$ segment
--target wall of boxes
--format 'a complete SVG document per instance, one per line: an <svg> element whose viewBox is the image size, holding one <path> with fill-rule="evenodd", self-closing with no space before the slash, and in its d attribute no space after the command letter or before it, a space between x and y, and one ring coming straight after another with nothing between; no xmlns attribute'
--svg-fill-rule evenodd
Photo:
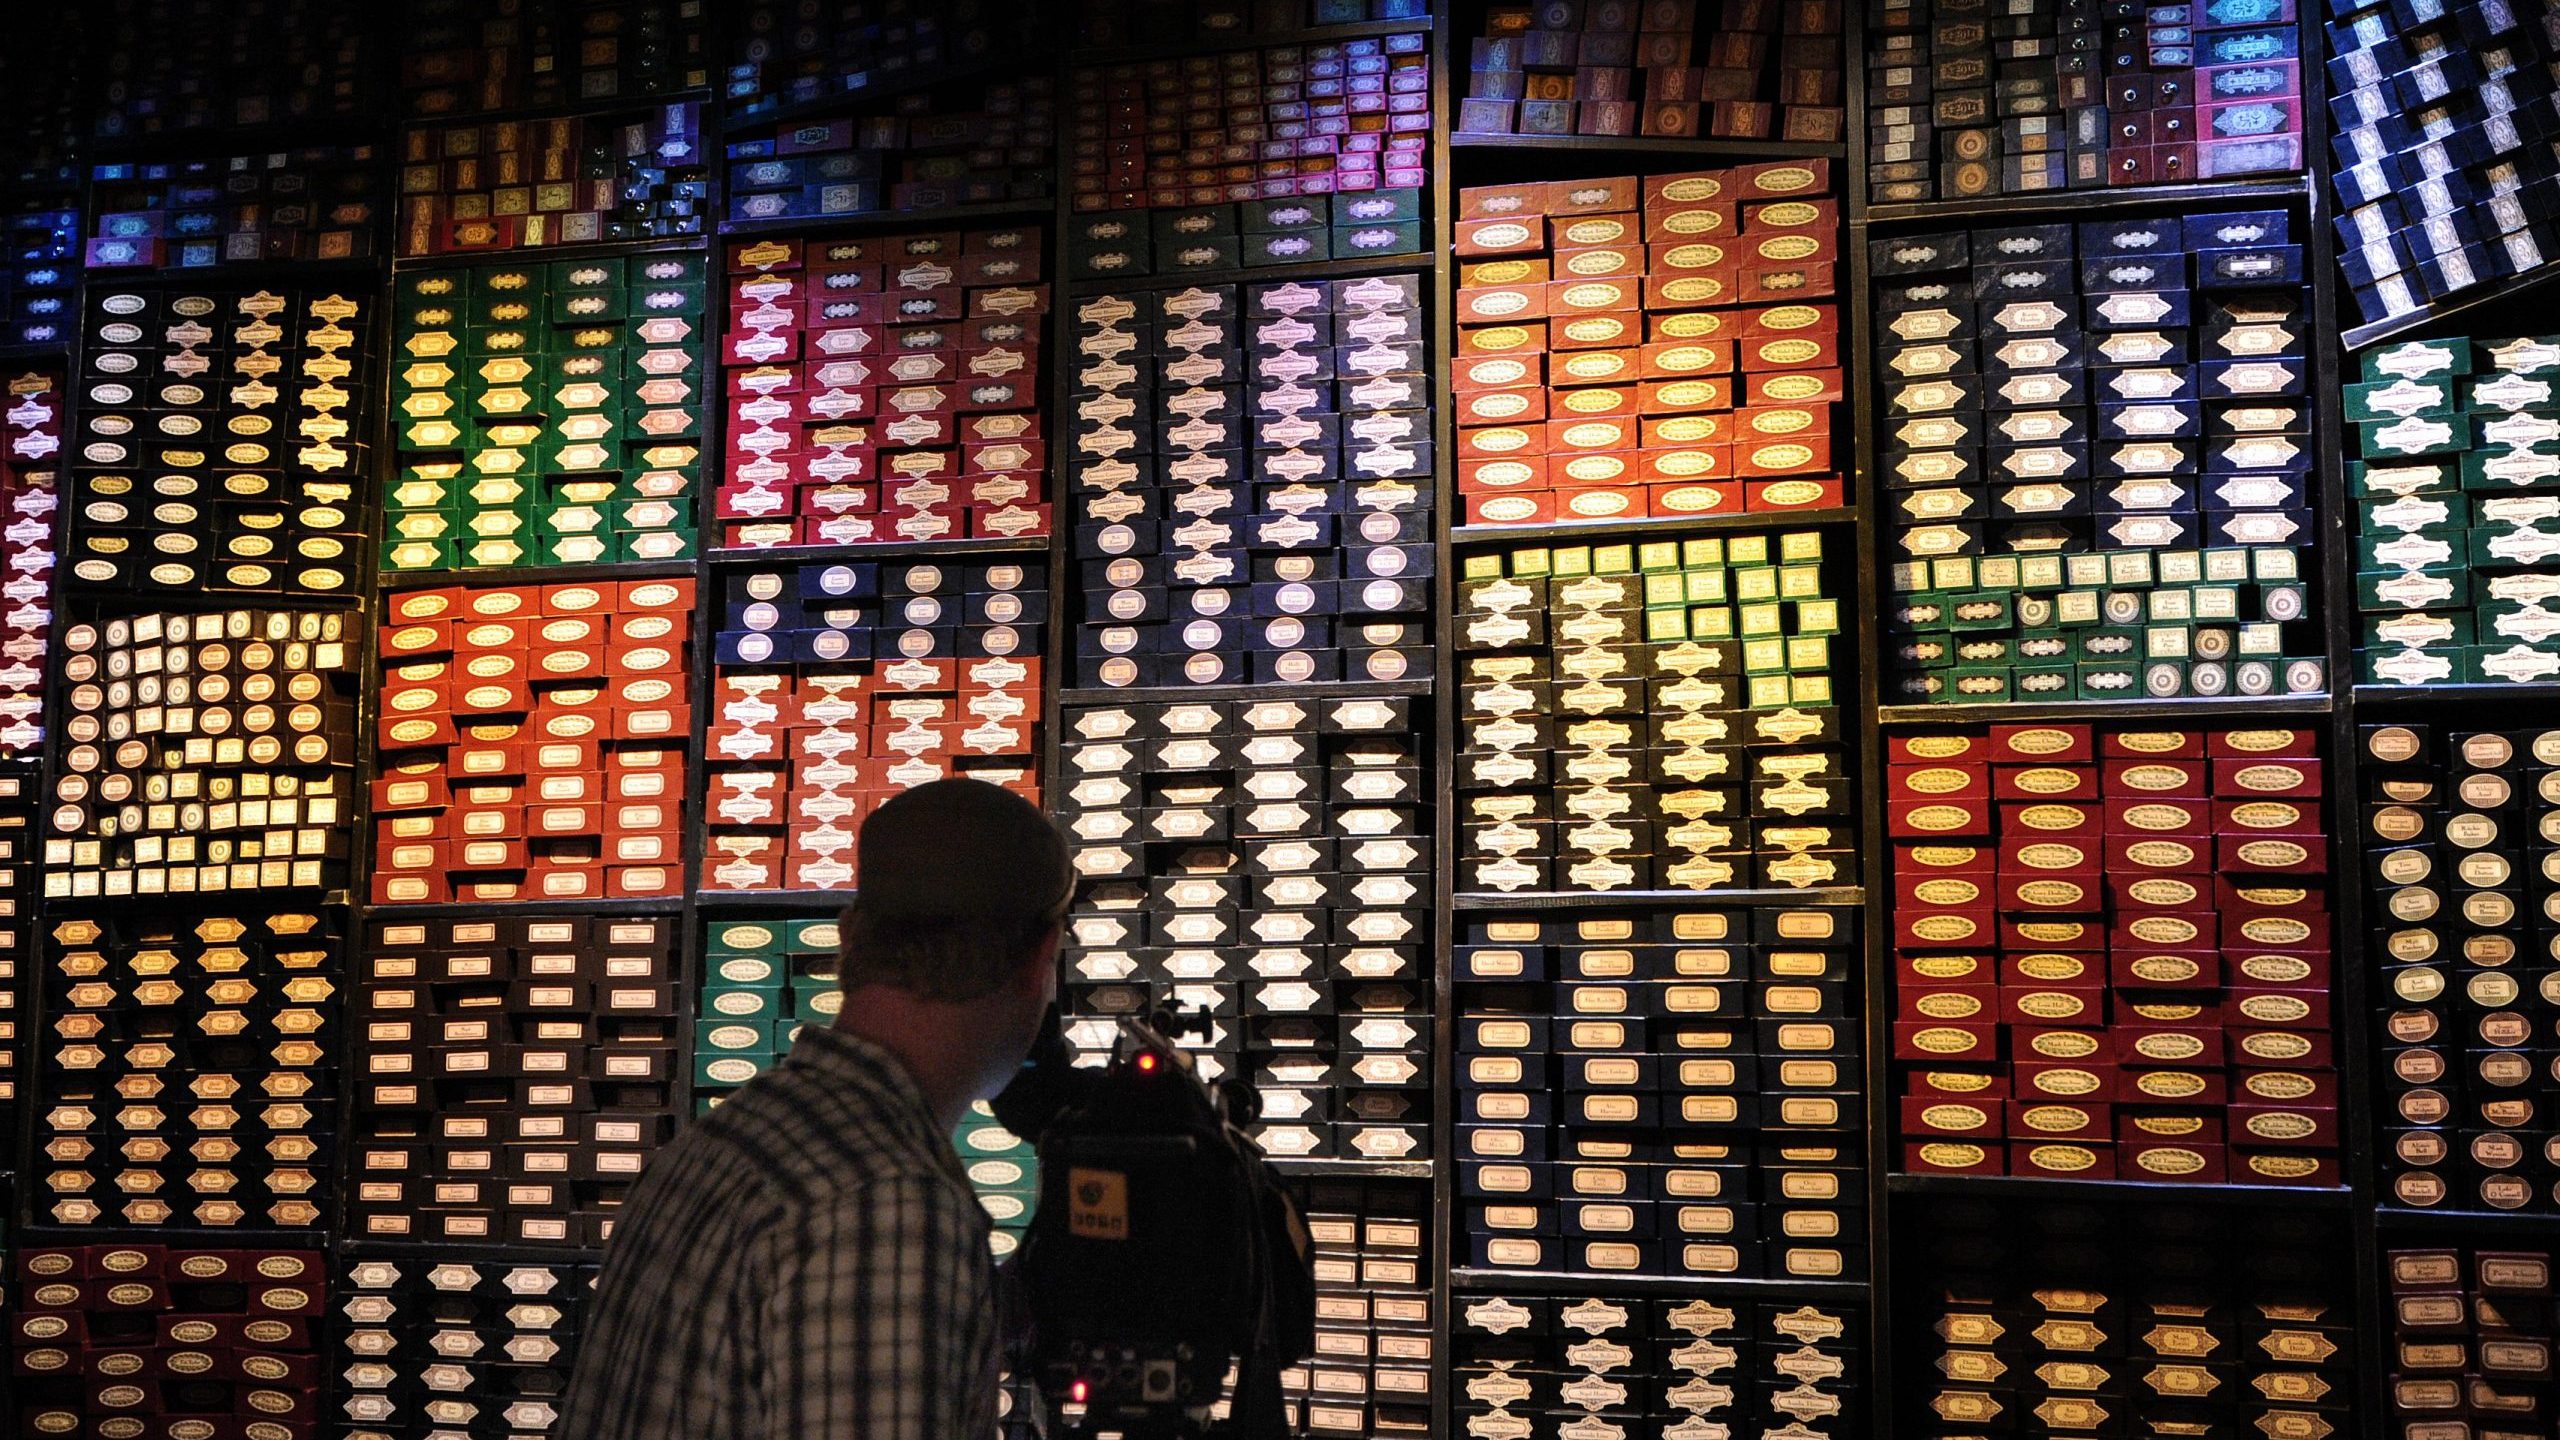
<svg viewBox="0 0 2560 1440"><path fill-rule="evenodd" d="M837 948L863 818L907 786L971 775L1042 803L1068 835L1079 884L1061 960L1069 1042L1091 1064L1160 1001L1199 1010L1191 1062L1260 1096L1253 1136L1307 1203L1319 1270L1319 1345L1287 1378L1294 1416L1316 1436L2390 1435L2425 1440L2551 1430L2560 984L2560 375L2550 26L2495 4L1984 5L1977 0L844 0L432 0L364 15L314 1L112 0L71 17L13 16L0 78L0 1275L11 1348L0 1423L39 1434L411 1437L549 1432L615 1219L660 1146L841 1012ZM1008 1254L1037 1214L1037 1156L981 1110L953 1138Z"/></svg>

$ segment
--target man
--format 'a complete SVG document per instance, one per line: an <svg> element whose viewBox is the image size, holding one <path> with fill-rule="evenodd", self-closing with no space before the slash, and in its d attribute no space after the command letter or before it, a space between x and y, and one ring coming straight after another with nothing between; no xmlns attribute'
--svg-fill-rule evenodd
<svg viewBox="0 0 2560 1440"><path fill-rule="evenodd" d="M1056 992L1056 952L1073 882L1062 837L1031 803L985 782L948 779L899 794L867 819L859 834L859 886L842 941L843 1012L833 1028L804 1030L790 1056L674 1139L635 1188L607 1255L557 1437L564 1440L983 1440L995 1433L999 1375L998 1308L986 1220L949 1139L972 1101L994 1096L1020 1068Z"/></svg>

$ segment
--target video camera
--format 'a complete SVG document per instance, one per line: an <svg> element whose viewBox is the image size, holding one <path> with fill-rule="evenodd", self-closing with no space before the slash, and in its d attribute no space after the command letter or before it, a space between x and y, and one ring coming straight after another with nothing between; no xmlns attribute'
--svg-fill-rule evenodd
<svg viewBox="0 0 2560 1440"><path fill-rule="evenodd" d="M1078 1411L1057 1434L1072 1440L1115 1433L1136 1440L1281 1440L1289 1433L1279 1373L1313 1348L1314 1286L1307 1231L1295 1204L1242 1129L1258 1115L1258 1095L1239 1081L1208 1086L1171 1039L1206 1021L1161 1008L1145 1021L1124 1021L1115 1055L1100 1071L1073 1067L1055 1009L1025 1071L992 1104L999 1122L1037 1147L1041 1202L1016 1260L1035 1330L1028 1369L1053 1411ZM1232 1365L1238 1374L1225 1421L1212 1419Z"/></svg>

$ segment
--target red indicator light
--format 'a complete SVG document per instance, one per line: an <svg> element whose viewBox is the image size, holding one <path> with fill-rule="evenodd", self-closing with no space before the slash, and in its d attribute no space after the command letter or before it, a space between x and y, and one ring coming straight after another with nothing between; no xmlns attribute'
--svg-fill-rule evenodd
<svg viewBox="0 0 2560 1440"><path fill-rule="evenodd" d="M1157 1066L1157 1058L1152 1052L1143 1052L1138 1055L1136 1062L1137 1066L1141 1071L1152 1072Z"/></svg>
<svg viewBox="0 0 2560 1440"><path fill-rule="evenodd" d="M1072 1403L1081 1404L1085 1403L1089 1394L1089 1387L1086 1381L1080 1379L1073 1382L1070 1393Z"/></svg>

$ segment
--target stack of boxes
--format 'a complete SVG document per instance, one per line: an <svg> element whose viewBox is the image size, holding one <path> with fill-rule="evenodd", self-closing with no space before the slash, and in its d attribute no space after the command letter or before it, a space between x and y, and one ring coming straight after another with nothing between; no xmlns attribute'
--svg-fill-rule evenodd
<svg viewBox="0 0 2560 1440"><path fill-rule="evenodd" d="M1080 48L1157 47L1169 43L1293 32L1308 28L1376 21L1421 19L1430 15L1428 0L1093 0L1076 8L1075 42Z"/></svg>
<svg viewBox="0 0 2560 1440"><path fill-rule="evenodd" d="M623 1196L675 1125L678 1071L686 1061L676 971L676 923L672 917L546 917L371 921L362 978L351 1003L357 1025L355 1112L349 1128L349 1233L360 1238L601 1247L609 1238Z"/></svg>
<svg viewBox="0 0 2560 1440"><path fill-rule="evenodd" d="M1841 221L1826 162L1815 160L1684 174L1470 188L1461 192L1454 253L1459 257L1457 401L1460 488L1468 524L1676 518L1715 513L1840 507L1845 491L1832 445L1843 381L1835 281Z"/></svg>
<svg viewBox="0 0 2560 1440"><path fill-rule="evenodd" d="M1458 994L1458 1190L1470 1239L1463 1263L1482 1269L1848 1281L1866 1273L1864 1207L1856 911L1843 909L1678 910L1558 917L1506 915L1467 918L1454 960Z"/></svg>
<svg viewBox="0 0 2560 1440"><path fill-rule="evenodd" d="M2386 724L2363 727L2359 770L2364 878L2374 894L2368 940L2380 990L2377 1063L2383 1099L2378 1149L2385 1203L2414 1209L2553 1212L2560 1209L2560 1169L2553 1152L2554 1123L2546 1107L2555 1083L2543 1046L2553 1002L2529 970L2553 952L2560 880L2549 863L2548 836L2560 823L2560 732L2542 729L2438 731L2423 725Z"/></svg>
<svg viewBox="0 0 2560 1440"><path fill-rule="evenodd" d="M735 548L1036 537L1049 533L1041 353L1050 294L1043 280L1043 233L1035 227L822 241L769 239L730 244L727 261L728 321L720 345L727 413L724 476L716 502L721 546Z"/></svg>
<svg viewBox="0 0 2560 1440"><path fill-rule="evenodd" d="M32 1205L48 1224L67 1226L318 1229L332 1210L329 1188L338 1129L338 1015L344 978L343 919L338 911L240 911L161 920L49 918L45 1000L50 1035L38 1084L46 1107L38 1134L43 1175Z"/></svg>
<svg viewBox="0 0 2560 1440"><path fill-rule="evenodd" d="M2550 1388L2553 1345L2560 1340L2560 1315L2554 1315L2553 1257L2546 1248L2393 1250L2384 1255L2390 1337L2386 1391L2394 1432L2407 1436L2530 1434L2550 1429L2555 1417Z"/></svg>
<svg viewBox="0 0 2560 1440"><path fill-rule="evenodd" d="M71 626L62 633L63 739L44 848L45 894L49 900L329 889L347 883L359 645L353 616L341 611L225 611L198 615L153 613ZM132 685L132 677L186 676L185 695ZM178 738L144 744L142 734Z"/></svg>
<svg viewBox="0 0 2560 1440"><path fill-rule="evenodd" d="M1063 946L1069 1043L1091 1060L1113 1049L1119 1018L1145 1018L1156 1001L1208 1016L1207 1032L1180 1037L1208 1077L1248 1080L1264 1097L1255 1139L1274 1157L1420 1159L1430 1154L1430 776L1411 701L1357 698L1075 705L1065 711L1066 746L1053 807L1069 835L1072 865L1082 883Z"/></svg>
<svg viewBox="0 0 2560 1440"><path fill-rule="evenodd" d="M1317 1291L1314 1350L1304 1362L1282 1371L1293 1431L1310 1436L1393 1440L1431 1435L1434 1347L1440 1342L1432 1306L1428 1188L1412 1182L1309 1182L1298 1196L1309 1238Z"/></svg>
<svg viewBox="0 0 2560 1440"><path fill-rule="evenodd" d="M75 322L73 288L81 278L81 213L76 203L77 194L66 177L60 190L23 196L0 206L0 333L8 344L67 347Z"/></svg>
<svg viewBox="0 0 2560 1440"><path fill-rule="evenodd" d="M240 263L344 260L372 256L387 212L380 154L371 146L309 148L224 159L160 163L118 162L91 168L93 231L84 252L88 268L193 269Z"/></svg>
<svg viewBox="0 0 2560 1440"><path fill-rule="evenodd" d="M61 499L64 387L60 373L31 369L5 381L5 409L0 409L0 755L35 753L43 741L45 672L52 626L51 587L55 563L55 514Z"/></svg>
<svg viewBox="0 0 2560 1440"><path fill-rule="evenodd" d="M364 507L372 498L363 476L372 419L371 304L339 293L213 292L92 287L87 310L67 568L75 585L112 589L353 596L364 578Z"/></svg>
<svg viewBox="0 0 2560 1440"><path fill-rule="evenodd" d="M2286 6L2217 6L2101 14L2097 7L2046 0L1998 11L1975 0L1884 0L1870 12L1866 86L1870 204L1922 203L2070 189L2207 182L2303 171L2305 142L2299 34L2294 13Z"/></svg>
<svg viewBox="0 0 2560 1440"><path fill-rule="evenodd" d="M536 1440L555 1429L597 1272L594 1267L455 1260L356 1260L344 1266L335 1309L346 1323L338 1332L334 1432L348 1440L428 1440L431 1436L497 1434Z"/></svg>
<svg viewBox="0 0 2560 1440"><path fill-rule="evenodd" d="M707 891L850 890L856 883L855 843L863 818L896 791L960 775L999 784L1037 802L1047 567L1039 563L920 561L731 571L725 578L725 606L714 657L703 889Z"/></svg>
<svg viewBox="0 0 2560 1440"><path fill-rule="evenodd" d="M953 1139L971 1184L992 1223L990 1246L999 1262L1019 1251L1037 1211L1040 1185L1036 1151L1031 1143L1003 1127L986 1101L973 1101Z"/></svg>
<svg viewBox="0 0 2560 1440"><path fill-rule="evenodd" d="M687 100L623 116L569 117L408 129L404 134L399 181L398 255L406 257L704 235L715 216L711 201L711 158L704 150L699 103Z"/></svg>
<svg viewBox="0 0 2560 1440"><path fill-rule="evenodd" d="M1457 888L1463 892L1768 889L1856 884L1854 802L1830 644L1841 628L1838 600L1824 594L1820 531L1475 554L1464 562L1456 606L1460 728L1455 780L1461 826Z"/></svg>
<svg viewBox="0 0 2560 1440"><path fill-rule="evenodd" d="M420 0L402 7L398 81L406 111L418 117L457 116L501 110L547 110L578 102L600 103L706 88L712 83L711 10L690 0L575 0L534 10L490 11L486 0Z"/></svg>
<svg viewBox="0 0 2560 1440"><path fill-rule="evenodd" d="M23 1249L11 1269L18 1300L11 1333L12 1384L27 1433L49 1435L248 1434L303 1440L320 1435L320 1330L326 1308L325 1258L315 1250L205 1249L132 1245Z"/></svg>
<svg viewBox="0 0 2560 1440"><path fill-rule="evenodd" d="M1069 225L1065 258L1071 280L1111 281L1146 275L1173 275L1401 255L1423 250L1420 189L1373 189L1332 195L1180 205L1148 210L1100 210L1077 215Z"/></svg>
<svg viewBox="0 0 2560 1440"><path fill-rule="evenodd" d="M803 1025L830 1025L842 1006L838 974L840 927L837 919L780 918L713 919L706 931L703 986L695 1015L693 1087L697 1114L706 1111L724 1095L769 1070L788 1053Z"/></svg>
<svg viewBox="0 0 2560 1440"><path fill-rule="evenodd" d="M2326 27L2336 220L2341 271L2365 320L2389 319L2477 285L2528 274L2560 258L2560 232L2549 201L2560 167L2539 140L2550 99L2548 66L2560 53L2560 38L2514 17L2468 5L2418 10L2381 4L2332 3Z"/></svg>
<svg viewBox="0 0 2560 1440"><path fill-rule="evenodd" d="M1473 40L1467 90L1459 105L1460 134L1703 137L1838 143L1845 134L1842 5L1829 0L1704 0L1671 0L1575 6L1494 5L1485 16L1485 35Z"/></svg>
<svg viewBox="0 0 2560 1440"><path fill-rule="evenodd" d="M2547 682L2560 678L2560 453L2560 341L2530 337L2499 341L2456 338L2392 345L2361 356L2362 382L2344 390L2345 419L2355 426L2357 459L2348 464L2349 486L2358 503L2357 603L2362 614L2357 680L2392 685Z"/></svg>
<svg viewBox="0 0 2560 1440"><path fill-rule="evenodd" d="M705 374L706 258L694 253L654 252L592 260L407 272L397 282L393 400L400 468L386 504L384 569L402 571L686 560L694 548Z"/></svg>
<svg viewBox="0 0 2560 1440"><path fill-rule="evenodd" d="M2221 1184L2339 1187L2340 1109L2330 987L2334 979L2321 744L2316 730L2153 731L2055 723L1888 736L1888 835L1892 837L1901 1159L1906 1171Z"/></svg>
<svg viewBox="0 0 2560 1440"><path fill-rule="evenodd" d="M1473 1293L1459 1302L1453 1381L1461 1431L1474 1435L1579 1434L1645 1423L1667 1436L1771 1435L1803 1440L1841 1440L1863 1433L1864 1315L1846 1307L1777 1301L1733 1305L1716 1299L1623 1299L1581 1294L1537 1294Z"/></svg>
<svg viewBox="0 0 2560 1440"><path fill-rule="evenodd" d="M684 891L683 834L695 585L683 580L398 591L388 598L379 647L382 669L371 807L375 827L370 892L372 904L669 898Z"/></svg>
<svg viewBox="0 0 2560 1440"><path fill-rule="evenodd" d="M74 330L74 286L82 276L82 170L76 159L90 120L81 99L94 33L80 22L84 17L68 10L25 14L15 17L8 66L10 82L0 100L0 133L10 136L11 157L0 169L0 265L0 345L67 347Z"/></svg>
<svg viewBox="0 0 2560 1440"><path fill-rule="evenodd" d="M732 223L776 221L1043 199L1054 193L1056 124L1055 84L1045 75L975 88L962 106L939 106L927 95L907 95L891 114L784 125L770 138L731 141L725 146L727 219Z"/></svg>
<svg viewBox="0 0 2560 1440"><path fill-rule="evenodd" d="M830 7L827 26L807 23L808 11L790 0L753 0L735 7L734 41L721 82L733 127L775 110L840 98L857 103L864 92L919 83L946 69L973 72L982 60L1011 53L1029 55L1040 33L1031 13L997 0L947 0L924 11L896 0L845 0Z"/></svg>
<svg viewBox="0 0 2560 1440"><path fill-rule="evenodd" d="M35 842L39 777L33 763L19 762L0 766L0 1133L15 1135L21 1091L19 1051L23 987L37 955L34 907L40 884Z"/></svg>
<svg viewBox="0 0 2560 1440"><path fill-rule="evenodd" d="M1068 181L1077 211L1132 210L1384 190L1418 190L1428 185L1432 97L1429 34L1417 33L1249 48L1074 71L1068 89ZM1231 140L1236 127L1266 127L1296 137L1273 159ZM1324 260L1324 231L1310 231L1304 260Z"/></svg>
<svg viewBox="0 0 2560 1440"><path fill-rule="evenodd" d="M1914 1217L1914 1247L1927 1271L1896 1286L1910 1308L1901 1343L1916 1375L1890 1433L1948 1440L1989 1436L2219 1435L2324 1436L2358 1433L2362 1407L2350 1276L2340 1262L2346 1227L2265 1211L2236 1228L2227 1214L2172 1207L2015 1207L1947 1203Z"/></svg>
<svg viewBox="0 0 2560 1440"><path fill-rule="evenodd" d="M1078 627L1075 685L1090 688L1419 679L1431 671L1433 453L1420 275L1093 295L1075 308L1071 433L1074 552L1082 567L1083 623Z"/></svg>
<svg viewBox="0 0 2560 1440"><path fill-rule="evenodd" d="M838 920L778 917L712 920L706 933L706 970L693 1037L693 1089L697 1112L706 1112L739 1086L773 1069L790 1052L805 1025L831 1025L843 1005L839 979L840 925ZM1039 1187L1036 1156L1030 1144L1002 1127L985 1101L973 1102L954 1136L954 1146L992 1223L990 1242L999 1260L1017 1251L1036 1211Z"/></svg>
<svg viewBox="0 0 2560 1440"><path fill-rule="evenodd" d="M1871 241L1882 390L1880 465L1890 495L1887 700L1945 703L2325 693L2321 638L2309 623L2313 502L2310 325L2302 253L2282 210L2012 227Z"/></svg>
<svg viewBox="0 0 2560 1440"><path fill-rule="evenodd" d="M326 0L277 0L244 5L226 0L111 0L67 24L80 38L79 72L90 88L81 105L99 141L129 141L215 130L252 129L356 120L372 108L380 50L371 17Z"/></svg>

